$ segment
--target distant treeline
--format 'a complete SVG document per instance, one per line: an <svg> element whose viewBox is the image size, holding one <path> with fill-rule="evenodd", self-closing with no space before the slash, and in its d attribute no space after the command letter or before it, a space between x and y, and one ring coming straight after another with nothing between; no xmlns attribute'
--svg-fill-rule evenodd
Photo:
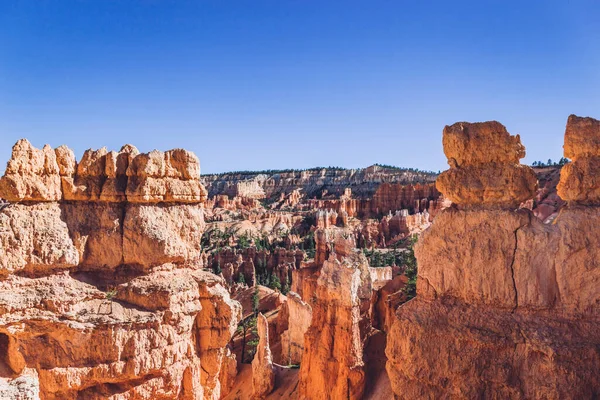
<svg viewBox="0 0 600 400"><path fill-rule="evenodd" d="M550 167L561 166L566 164L570 162L570 160L564 157L563 157L557 162L556 162L551 159L547 159L549 160L545 163L541 161L534 161L531 166L538 167Z"/></svg>
<svg viewBox="0 0 600 400"><path fill-rule="evenodd" d="M233 171L203 175L206 176L219 176L232 175L253 176L262 174L267 175L271 175L287 173L298 173L310 171L330 170L333 171L345 171L350 169L348 168L333 166L329 166L327 167L315 167L303 169L273 169L253 171L243 170L245 171ZM437 175L437 173L430 171L425 171L414 168L408 168L376 163L375 165L385 169L390 169L405 172L409 172L430 175Z"/></svg>

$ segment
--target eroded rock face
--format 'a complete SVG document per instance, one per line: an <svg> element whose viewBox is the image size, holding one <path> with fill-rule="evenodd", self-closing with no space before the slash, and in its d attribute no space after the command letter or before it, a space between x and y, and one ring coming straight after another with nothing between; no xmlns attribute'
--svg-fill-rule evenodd
<svg viewBox="0 0 600 400"><path fill-rule="evenodd" d="M231 299L227 290L221 285L211 285L203 282L200 286L201 303L202 309L196 320L197 331L197 345L202 365L202 369L205 373L201 375L201 383L205 391L204 398L218 400L227 394L230 390L237 372L237 363L235 357L227 347L237 328L237 323L242 317L242 307L240 303Z"/></svg>
<svg viewBox="0 0 600 400"><path fill-rule="evenodd" d="M399 307L388 338L386 353L388 357L387 370L394 391L399 398L501 398L520 399L569 398L594 398L600 394L600 378L596 372L600 366L600 333L596 327L600 321L600 268L597 263L600 232L596 227L600 218L600 208L591 206L585 201L564 208L552 224L544 224L529 210L497 209L497 202L481 203L478 209L447 208L437 216L429 230L424 233L415 248L419 269L416 298ZM561 179L569 180L571 171L563 169ZM494 164L481 164L482 171ZM515 187L513 193L524 193Z"/></svg>
<svg viewBox="0 0 600 400"><path fill-rule="evenodd" d="M199 264L201 247L200 243L204 227L203 209L199 205L173 204L150 205L146 204L129 204L126 208L124 222L124 263L129 264L137 264L147 267L171 262Z"/></svg>
<svg viewBox="0 0 600 400"><path fill-rule="evenodd" d="M525 147L521 144L519 135L514 136L510 135L504 126L496 121L478 123L459 122L444 128L443 135L443 144L444 152L450 163L456 162L456 166L479 165L495 163L506 164L517 164L525 155Z"/></svg>
<svg viewBox="0 0 600 400"><path fill-rule="evenodd" d="M34 205L12 205L3 210L0 214L0 274L5 275L22 270L43 270L50 271L54 269L70 268L79 265L80 257L75 244L70 237L68 226L62 218L62 211L59 204L53 203L39 203Z"/></svg>
<svg viewBox="0 0 600 400"><path fill-rule="evenodd" d="M206 200L207 194L199 179L200 171L199 161L193 153L180 149L163 152L155 150L146 154L140 154L133 159L127 170L128 182L126 194L128 201L138 203L173 202L191 203L202 202Z"/></svg>
<svg viewBox="0 0 600 400"><path fill-rule="evenodd" d="M7 165L5 174L0 180L0 197L12 202L27 201L59 201L62 196L60 180L60 172L55 152L47 145L41 150L35 148L25 139L21 139L13 146L11 158Z"/></svg>
<svg viewBox="0 0 600 400"><path fill-rule="evenodd" d="M564 156L574 161L580 158L595 157L600 157L600 121L589 117L579 117L575 115L569 115L565 132L564 149Z"/></svg>
<svg viewBox="0 0 600 400"><path fill-rule="evenodd" d="M287 329L281 334L282 360L282 364L287 365L299 364L301 362L304 349L304 336L311 324L312 318L312 309L310 305L302 300L299 295L293 292L288 292L285 304L285 316Z"/></svg>
<svg viewBox="0 0 600 400"><path fill-rule="evenodd" d="M439 191L447 198L462 208L478 207L517 208L521 203L534 197L537 189L537 177L531 168L518 164L519 160L525 156L525 150L520 141L519 135L511 136L503 125L495 121L481 123L472 123L460 122L444 128L443 136L444 150L451 168L439 175L436 184Z"/></svg>
<svg viewBox="0 0 600 400"><path fill-rule="evenodd" d="M300 399L360 399L363 394L365 382L365 376L361 335L361 305L371 297L371 285L367 259L361 253L341 254L332 253L329 258L324 262L317 280L316 295L314 300L312 322L305 335L304 348L300 372L298 390Z"/></svg>
<svg viewBox="0 0 600 400"><path fill-rule="evenodd" d="M259 340L257 347L256 353L252 362L252 374L253 398L262 399L272 392L275 384L275 373L273 365L272 357L269 345L269 331L268 322L265 316L259 312L257 319L257 328Z"/></svg>
<svg viewBox="0 0 600 400"><path fill-rule="evenodd" d="M36 150L25 140L16 144L5 175L0 181L0 197L26 203L12 204L0 211L0 397L41 399L218 399L228 391L237 372L235 358L227 347L241 316L241 304L230 299L223 279L201 270L200 239L204 229L201 189L181 202L176 192L163 191L145 201L140 196L130 203L127 173L131 164L139 156L134 146L125 146L120 152L88 151L78 164L69 148ZM199 184L198 160L188 152L175 150L164 154L155 166L142 163L140 169L158 181L178 182Z"/></svg>
<svg viewBox="0 0 600 400"><path fill-rule="evenodd" d="M564 200L581 204L594 205L600 205L600 180L599 176L600 170L600 121L590 118L584 118L571 115L568 120L565 134L564 155L573 162L564 165L561 174L561 178L557 187L558 195Z"/></svg>

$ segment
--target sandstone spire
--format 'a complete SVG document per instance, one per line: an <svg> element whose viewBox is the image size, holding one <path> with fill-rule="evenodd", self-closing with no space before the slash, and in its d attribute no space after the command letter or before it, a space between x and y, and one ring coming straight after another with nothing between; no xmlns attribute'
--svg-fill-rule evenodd
<svg viewBox="0 0 600 400"><path fill-rule="evenodd" d="M11 158L8 162L4 176L0 180L0 197L12 202L27 201L49 202L61 200L62 196L60 181L60 171L55 152L47 145L41 150L33 147L27 139L21 139L13 146Z"/></svg>
<svg viewBox="0 0 600 400"><path fill-rule="evenodd" d="M336 236L334 247L328 259L324 261L317 279L316 290L312 305L312 321L305 335L304 346L299 378L299 399L360 399L363 394L365 382L364 360L360 326L361 318L361 306L370 299L372 289L368 267L368 262L362 253L350 251L349 240Z"/></svg>
<svg viewBox="0 0 600 400"><path fill-rule="evenodd" d="M387 371L394 391L399 398L500 398L523 399L565 398L569 399L590 398L600 395L600 332L597 328L600 317L600 250L600 208L587 206L594 203L600 187L594 176L595 143L600 143L597 125L593 120L570 117L565 142L565 154L575 159L561 174L562 196L582 203L576 207L565 207L552 225L545 225L526 209L514 210L519 203L531 197L535 186L535 177L527 167L515 163L525 154L518 137L511 137L500 123L469 124L461 123L444 128L444 150L452 167L440 176L437 187L458 206L440 212L429 229L423 233L415 248L418 265L417 297L398 308L395 321L387 337Z"/></svg>
<svg viewBox="0 0 600 400"><path fill-rule="evenodd" d="M259 313L257 319L257 326L259 341L255 355L252 364L252 374L253 398L258 399L264 398L273 391L275 382L275 373L269 343L268 321L262 313Z"/></svg>

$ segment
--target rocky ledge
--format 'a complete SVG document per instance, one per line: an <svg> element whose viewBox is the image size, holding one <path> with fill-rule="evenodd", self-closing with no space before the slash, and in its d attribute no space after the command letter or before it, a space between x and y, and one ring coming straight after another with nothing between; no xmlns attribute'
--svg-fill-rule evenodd
<svg viewBox="0 0 600 400"><path fill-rule="evenodd" d="M0 213L0 398L37 399L217 399L226 393L236 373L236 360L227 347L241 317L241 305L230 299L222 278L201 270L200 239L204 229L203 207L206 192L199 180L199 162L193 153L182 150L141 154L132 146L125 146L118 152L88 150L79 162L67 147L37 149L24 139L15 145L4 176L0 180L0 196L10 202Z"/></svg>

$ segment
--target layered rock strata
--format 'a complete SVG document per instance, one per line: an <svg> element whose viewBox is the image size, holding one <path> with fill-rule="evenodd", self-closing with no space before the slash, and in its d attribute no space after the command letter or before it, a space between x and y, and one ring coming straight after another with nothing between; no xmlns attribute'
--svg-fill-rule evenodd
<svg viewBox="0 0 600 400"><path fill-rule="evenodd" d="M227 348L241 314L241 305L230 299L222 279L200 269L202 262L199 243L204 227L202 203L206 194L199 182L199 165L195 156L183 150L139 154L133 146L125 146L120 152L88 151L78 164L72 151L63 146L53 151L48 145L39 151L22 139L15 146L5 174L0 180L0 197L8 199L11 204L0 212L0 394L15 398L37 398L46 399L218 399L226 392L235 373L235 359Z"/></svg>
<svg viewBox="0 0 600 400"><path fill-rule="evenodd" d="M600 268L597 261L600 242L600 208L589 205L587 193L580 204L573 200L550 225L545 224L526 209L514 210L515 204L534 196L535 183L529 177L528 167L513 165L524 153L517 137L508 137L501 125L495 122L478 124L456 124L444 130L444 149L453 166L437 187L457 204L439 214L430 228L422 236L415 249L419 267L416 298L399 307L387 343L387 370L396 398L500 398L504 399L593 398L600 395L600 330ZM507 191L502 195L500 182L478 178L479 185L469 187L461 174L451 172L471 163L482 178L497 170L498 163L509 163L513 178L503 181ZM576 128L571 116L566 135L591 135L585 142L600 140L600 131ZM565 146L565 155L590 154L594 146ZM562 169L561 180L566 185L581 175L572 176L570 169ZM572 191L574 199L588 188L580 188L580 192Z"/></svg>
<svg viewBox="0 0 600 400"><path fill-rule="evenodd" d="M244 194L244 189L240 190L239 183L243 183L245 187L256 187L255 184L262 188L267 198L282 194L286 195L300 188L308 198L312 198L325 192L339 196L343 194L348 187L353 187L355 192L362 197L371 197L382 182L408 184L427 182L435 181L435 173L405 169L391 168L376 165L365 168L358 169L316 168L300 171L296 170L257 172L236 172L203 176L203 182L207 188L211 197L222 194L226 194L231 197Z"/></svg>
<svg viewBox="0 0 600 400"><path fill-rule="evenodd" d="M444 128L443 137L444 150L451 168L438 176L436 186L443 195L461 208L471 208L480 206L506 208L516 208L523 202L534 197L537 187L537 178L532 169L519 164L519 160L525 156L525 147L521 144L519 135L511 136L502 124L493 121L484 123L474 123L460 122Z"/></svg>

